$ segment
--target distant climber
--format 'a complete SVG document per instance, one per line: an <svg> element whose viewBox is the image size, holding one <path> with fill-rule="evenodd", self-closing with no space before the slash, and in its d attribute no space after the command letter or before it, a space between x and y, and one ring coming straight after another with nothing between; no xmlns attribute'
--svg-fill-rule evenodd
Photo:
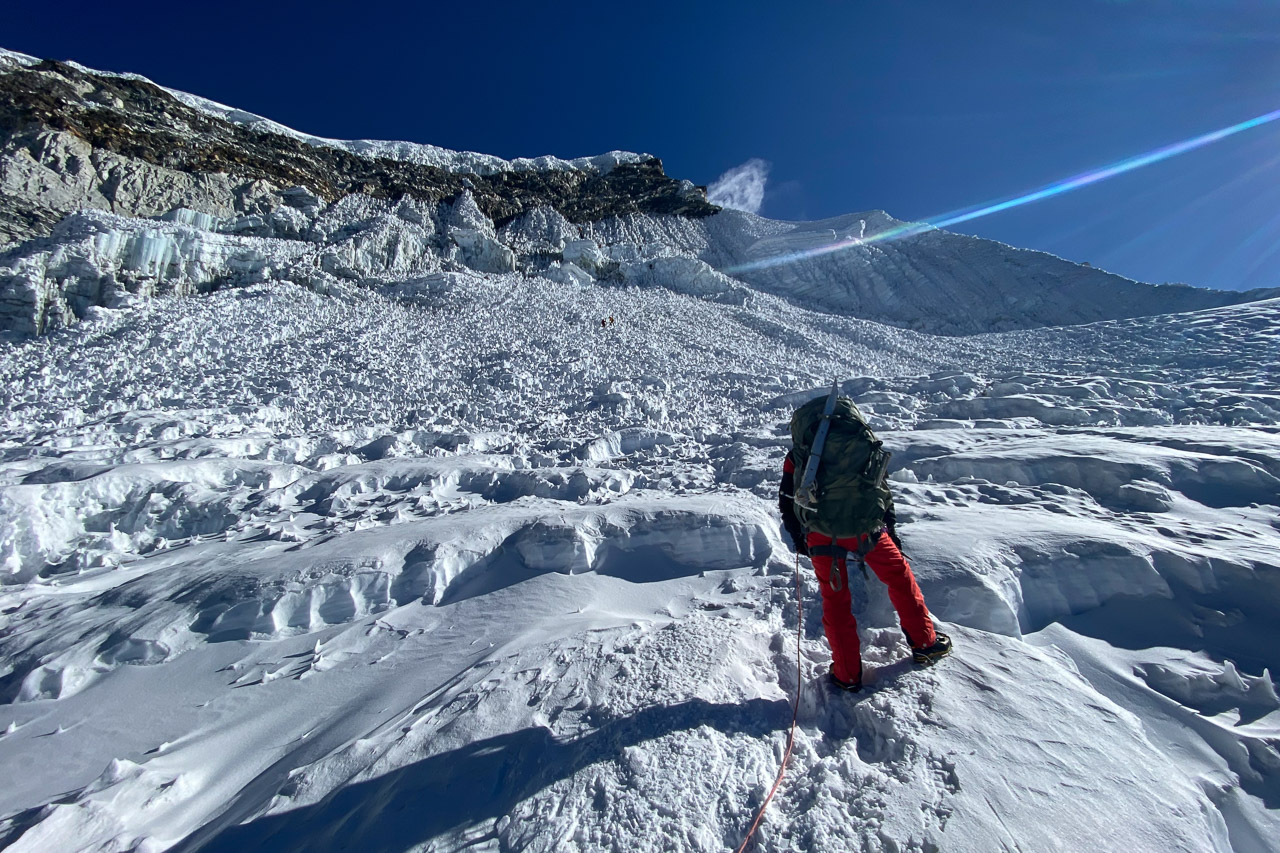
<svg viewBox="0 0 1280 853"><path fill-rule="evenodd" d="M615 319L612 315L608 318L608 322L610 326L611 326L615 324Z"/></svg>
<svg viewBox="0 0 1280 853"><path fill-rule="evenodd" d="M603 328L607 328L608 324L608 323L607 319L602 319L601 322L601 327Z"/></svg>
<svg viewBox="0 0 1280 853"><path fill-rule="evenodd" d="M902 551L895 528L896 516L886 477L889 456L851 400L838 396L834 387L829 397L819 397L796 409L791 421L793 445L785 460L779 491L779 507L785 528L798 554L809 556L823 595L823 626L833 655L828 677L834 685L849 692L862 689L860 643L848 583L848 555L869 567L888 586L889 596L911 647L915 663L927 667L951 652L951 638L935 629L921 591Z"/></svg>

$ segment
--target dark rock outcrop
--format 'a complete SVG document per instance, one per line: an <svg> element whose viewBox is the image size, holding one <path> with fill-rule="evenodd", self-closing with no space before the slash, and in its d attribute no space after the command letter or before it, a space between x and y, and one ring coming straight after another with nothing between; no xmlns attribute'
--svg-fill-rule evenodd
<svg viewBox="0 0 1280 853"><path fill-rule="evenodd" d="M157 215L148 204L132 205L119 194L145 165L161 172L159 183L170 189L200 181L217 185L203 205L197 187L189 186L181 203L196 210L232 206L245 187L262 180L276 187L306 186L329 203L353 192L384 199L410 198L429 202L448 201L468 189L483 213L499 226L534 207L551 207L575 224L635 212L703 217L719 211L698 187L666 177L660 159L618 165L606 172L579 169L506 171L489 174L468 174L396 159L366 157L348 151L242 125L187 106L165 90L145 80L92 73L64 63L47 60L33 66L12 66L0 74L0 166L12 173L20 167L6 162L19 158L47 165L54 152L54 181L73 181L80 169L92 170L95 180L61 204L24 175L7 180L0 211L8 241L45 235L64 215L85 206L100 206L125 215ZM17 182L30 191L14 191Z"/></svg>

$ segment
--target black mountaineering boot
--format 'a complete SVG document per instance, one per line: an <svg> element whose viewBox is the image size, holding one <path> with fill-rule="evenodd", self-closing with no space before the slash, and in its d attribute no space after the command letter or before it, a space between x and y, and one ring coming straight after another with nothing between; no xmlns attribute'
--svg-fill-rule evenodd
<svg viewBox="0 0 1280 853"><path fill-rule="evenodd" d="M857 692L861 690L862 686L860 675L857 680L848 682L839 679L834 675L833 664L828 673L830 682L839 689L848 692Z"/></svg>
<svg viewBox="0 0 1280 853"><path fill-rule="evenodd" d="M952 644L948 635L936 631L936 640L932 645L922 648L913 649L913 657L914 663L920 666L930 666L949 654L952 649Z"/></svg>

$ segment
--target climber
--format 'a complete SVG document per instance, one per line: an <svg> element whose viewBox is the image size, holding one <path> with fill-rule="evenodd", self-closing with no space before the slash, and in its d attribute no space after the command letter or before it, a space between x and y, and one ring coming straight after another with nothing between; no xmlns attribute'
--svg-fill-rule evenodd
<svg viewBox="0 0 1280 853"><path fill-rule="evenodd" d="M784 462L784 473L779 490L779 507L785 528L798 554L809 556L823 596L823 626L831 649L830 681L841 690L858 691L862 685L860 643L848 583L848 555L869 567L888 586L889 596L913 651L914 663L929 666L951 652L951 638L935 629L921 591L902 551L895 527L896 517L886 478L889 455L852 402L833 389L830 397L819 397L796 410L791 421L793 445Z"/></svg>

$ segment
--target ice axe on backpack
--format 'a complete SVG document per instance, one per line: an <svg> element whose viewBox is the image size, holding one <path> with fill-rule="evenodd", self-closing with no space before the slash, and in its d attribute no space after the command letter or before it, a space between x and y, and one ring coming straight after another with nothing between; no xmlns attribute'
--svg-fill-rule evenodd
<svg viewBox="0 0 1280 853"><path fill-rule="evenodd" d="M799 466L795 471L797 478L793 499L796 518L805 527L836 539L870 536L884 529L884 519L892 508L892 499L885 481L891 453L885 450L851 400L840 396L840 385L837 379L824 403L822 397L812 400L796 411L792 419L793 453Z"/></svg>
<svg viewBox="0 0 1280 853"><path fill-rule="evenodd" d="M796 503L808 510L815 510L817 505L816 478L822 454L839 394L839 381L835 380L825 406L821 422L818 427L799 487L796 491L794 499Z"/></svg>

